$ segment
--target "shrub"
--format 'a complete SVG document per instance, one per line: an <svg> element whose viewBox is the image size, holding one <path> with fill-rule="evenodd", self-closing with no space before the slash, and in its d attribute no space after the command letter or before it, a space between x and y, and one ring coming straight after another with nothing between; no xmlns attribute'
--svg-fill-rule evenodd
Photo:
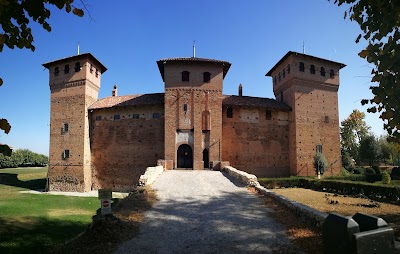
<svg viewBox="0 0 400 254"><path fill-rule="evenodd" d="M328 166L327 160L326 160L325 156L321 153L317 152L314 157L314 167L318 176L319 172L322 176L323 175L325 170Z"/></svg>
<svg viewBox="0 0 400 254"><path fill-rule="evenodd" d="M361 174L361 175L365 174L365 169L363 168L354 168L353 173L356 174Z"/></svg>
<svg viewBox="0 0 400 254"><path fill-rule="evenodd" d="M400 180L400 167L394 167L392 170L391 175L391 179L396 180Z"/></svg>
<svg viewBox="0 0 400 254"><path fill-rule="evenodd" d="M372 168L375 172L375 174L381 174L382 173L379 166L377 165L373 165Z"/></svg>
<svg viewBox="0 0 400 254"><path fill-rule="evenodd" d="M368 175L370 175L375 174L375 170L372 168L366 168L365 170L365 174Z"/></svg>
<svg viewBox="0 0 400 254"><path fill-rule="evenodd" d="M382 174L367 174L365 175L366 177L366 181L370 183L375 183L373 182L381 181L382 179Z"/></svg>
<svg viewBox="0 0 400 254"><path fill-rule="evenodd" d="M386 171L385 170L382 174L382 183L384 184L388 184L386 185L390 184L391 179L390 174Z"/></svg>
<svg viewBox="0 0 400 254"><path fill-rule="evenodd" d="M351 181L359 181L361 182L366 181L366 175L362 174L350 174L346 176L328 176L323 179L326 180L334 180Z"/></svg>
<svg viewBox="0 0 400 254"><path fill-rule="evenodd" d="M342 167L341 172L341 176L346 176L350 175L350 172L345 169L347 168Z"/></svg>

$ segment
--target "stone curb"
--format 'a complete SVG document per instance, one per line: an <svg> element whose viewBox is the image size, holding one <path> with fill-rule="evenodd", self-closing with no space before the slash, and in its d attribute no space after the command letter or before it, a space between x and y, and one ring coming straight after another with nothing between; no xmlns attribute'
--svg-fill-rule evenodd
<svg viewBox="0 0 400 254"><path fill-rule="evenodd" d="M140 176L138 184L138 186L146 186L151 184L156 180L158 176L162 174L164 170L163 166L157 166L153 167L147 167L147 168L144 174Z"/></svg>

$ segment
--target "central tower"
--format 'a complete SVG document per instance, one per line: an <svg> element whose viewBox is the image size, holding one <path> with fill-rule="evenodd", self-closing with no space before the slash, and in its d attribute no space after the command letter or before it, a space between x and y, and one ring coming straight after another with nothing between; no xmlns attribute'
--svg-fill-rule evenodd
<svg viewBox="0 0 400 254"><path fill-rule="evenodd" d="M210 162L216 162L221 160L222 111L222 96L223 80L227 73L231 64L225 61L192 57L193 58L174 58L162 59L157 62L162 78L165 84L165 152L164 157L167 169L178 168L192 168L196 170L210 167Z"/></svg>

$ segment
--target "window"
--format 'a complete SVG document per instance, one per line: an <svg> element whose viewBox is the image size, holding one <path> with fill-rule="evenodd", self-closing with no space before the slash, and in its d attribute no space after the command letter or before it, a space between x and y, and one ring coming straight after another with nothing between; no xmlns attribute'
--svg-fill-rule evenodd
<svg viewBox="0 0 400 254"><path fill-rule="evenodd" d="M120 119L120 115L114 115L114 120L119 120Z"/></svg>
<svg viewBox="0 0 400 254"><path fill-rule="evenodd" d="M329 120L329 116L325 116L324 121L325 123L329 123L330 119Z"/></svg>
<svg viewBox="0 0 400 254"><path fill-rule="evenodd" d="M272 116L272 112L270 110L266 110L266 120L271 120Z"/></svg>
<svg viewBox="0 0 400 254"><path fill-rule="evenodd" d="M228 108L227 106L227 118L233 118L233 109L230 105Z"/></svg>
<svg viewBox="0 0 400 254"><path fill-rule="evenodd" d="M79 72L81 70L81 66L80 62L76 62L75 65L75 72Z"/></svg>
<svg viewBox="0 0 400 254"><path fill-rule="evenodd" d="M96 67L95 76L98 77L98 73L99 75L98 70L98 69Z"/></svg>
<svg viewBox="0 0 400 254"><path fill-rule="evenodd" d="M54 71L54 75L57 76L59 76L59 67L55 67Z"/></svg>
<svg viewBox="0 0 400 254"><path fill-rule="evenodd" d="M315 74L316 70L314 65L311 65L310 68L310 72L311 74Z"/></svg>
<svg viewBox="0 0 400 254"><path fill-rule="evenodd" d="M282 81L281 80L281 73L279 71L278 78L278 82Z"/></svg>
<svg viewBox="0 0 400 254"><path fill-rule="evenodd" d="M335 75L335 73L333 69L331 69L330 72L330 78L333 79Z"/></svg>
<svg viewBox="0 0 400 254"><path fill-rule="evenodd" d="M94 65L90 64L90 73L93 73L93 66Z"/></svg>
<svg viewBox="0 0 400 254"><path fill-rule="evenodd" d="M276 75L273 80L274 85L276 85L277 80Z"/></svg>
<svg viewBox="0 0 400 254"><path fill-rule="evenodd" d="M284 68L282 72L282 77L285 78L286 72Z"/></svg>
<svg viewBox="0 0 400 254"><path fill-rule="evenodd" d="M283 102L283 92L281 90L280 95L281 102Z"/></svg>
<svg viewBox="0 0 400 254"><path fill-rule="evenodd" d="M320 72L321 76L325 76L326 72L325 73L325 68L323 67L321 67Z"/></svg>
<svg viewBox="0 0 400 254"><path fill-rule="evenodd" d="M98 121L102 120L102 116L97 116L96 115L95 120Z"/></svg>
<svg viewBox="0 0 400 254"><path fill-rule="evenodd" d="M183 111L186 113L188 111L188 107L187 104L183 104Z"/></svg>
<svg viewBox="0 0 400 254"><path fill-rule="evenodd" d="M203 82L207 82L206 83L210 82L211 75L210 72L204 72L203 75Z"/></svg>
<svg viewBox="0 0 400 254"><path fill-rule="evenodd" d="M66 66L65 64L64 72L65 74L69 73L69 69L70 70L68 63Z"/></svg>
<svg viewBox="0 0 400 254"><path fill-rule="evenodd" d="M65 132L63 133L68 132L69 128L69 127L68 123L64 123L63 126L62 131Z"/></svg>
<svg viewBox="0 0 400 254"><path fill-rule="evenodd" d="M132 117L134 119L139 119L140 118L139 114L133 114Z"/></svg>
<svg viewBox="0 0 400 254"><path fill-rule="evenodd" d="M69 158L70 157L70 153L69 150L64 150L62 154L62 159L64 160Z"/></svg>
<svg viewBox="0 0 400 254"><path fill-rule="evenodd" d="M299 66L299 70L300 72L304 72L305 68L304 62L300 62Z"/></svg>
<svg viewBox="0 0 400 254"><path fill-rule="evenodd" d="M318 153L322 153L322 144L318 144L317 146L316 144L316 152Z"/></svg>
<svg viewBox="0 0 400 254"><path fill-rule="evenodd" d="M183 71L182 74L182 81L184 82L189 81L189 74L191 74L187 71Z"/></svg>
<svg viewBox="0 0 400 254"><path fill-rule="evenodd" d="M160 114L158 113L153 113L153 118L160 118Z"/></svg>
<svg viewBox="0 0 400 254"><path fill-rule="evenodd" d="M290 74L290 64L288 64L287 67L287 73Z"/></svg>

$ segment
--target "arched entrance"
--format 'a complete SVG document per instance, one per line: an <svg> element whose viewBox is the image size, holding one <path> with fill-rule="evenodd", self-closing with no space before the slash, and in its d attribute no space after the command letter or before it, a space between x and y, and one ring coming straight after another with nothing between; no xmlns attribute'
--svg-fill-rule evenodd
<svg viewBox="0 0 400 254"><path fill-rule="evenodd" d="M193 154L192 149L189 145L185 144L183 144L179 146L177 153L177 167L180 168L193 168Z"/></svg>
<svg viewBox="0 0 400 254"><path fill-rule="evenodd" d="M204 168L208 168L210 167L209 162L209 151L206 149L204 149L203 152L203 158L204 164Z"/></svg>

